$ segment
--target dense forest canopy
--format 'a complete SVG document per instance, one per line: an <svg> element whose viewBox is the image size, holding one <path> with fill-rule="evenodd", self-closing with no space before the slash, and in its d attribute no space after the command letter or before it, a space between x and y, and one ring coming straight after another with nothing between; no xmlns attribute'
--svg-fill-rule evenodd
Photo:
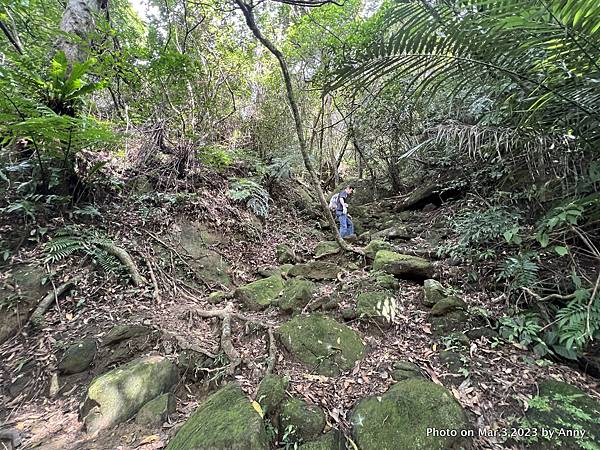
<svg viewBox="0 0 600 450"><path fill-rule="evenodd" d="M442 232L428 254L466 269L463 290L493 292L490 311L480 312L505 341L545 358L571 365L588 357L600 332L600 158L600 3L596 0L201 0L0 0L0 254L7 269L23 261L24 255L39 250L48 268L80 251L110 276L119 265L138 287L152 280L156 299L162 295L150 262L143 270L111 234L107 212L116 205L140 208L142 224L173 212L157 205L190 201L187 213L198 214L198 192L225 192L227 200L206 200L226 218L215 222L217 228L241 220L231 205L242 207L251 227L273 223L279 211L287 211L290 230L298 211L332 238L343 251L369 261L369 251L344 239L327 204L331 195L353 184L359 239L366 245L372 236L366 211L389 208L390 214L439 208ZM211 317L230 317L227 308ZM206 296L215 286L205 285Z"/></svg>

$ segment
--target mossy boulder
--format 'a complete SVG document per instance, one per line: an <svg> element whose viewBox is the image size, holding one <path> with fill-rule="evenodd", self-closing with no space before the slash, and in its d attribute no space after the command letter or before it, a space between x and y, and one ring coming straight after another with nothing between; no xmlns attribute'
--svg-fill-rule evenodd
<svg viewBox="0 0 600 450"><path fill-rule="evenodd" d="M362 285L365 289L371 289L375 288L385 290L393 291L397 291L399 287L399 283L398 279L391 275L384 272L372 272L369 277L365 279Z"/></svg>
<svg viewBox="0 0 600 450"><path fill-rule="evenodd" d="M553 380L547 380L539 384L539 394L528 402L528 408L524 419L514 425L518 428L544 430L545 433L538 432L537 439L525 439L528 448L544 450L559 449L563 450L590 449L598 448L600 441L600 402L590 396L578 388L569 384Z"/></svg>
<svg viewBox="0 0 600 450"><path fill-rule="evenodd" d="M343 442L339 432L334 431L330 431L314 441L306 442L299 446L299 450L343 450L346 448Z"/></svg>
<svg viewBox="0 0 600 450"><path fill-rule="evenodd" d="M423 378L423 377L419 368L416 364L406 361L396 361L392 366L392 379L397 382L415 378Z"/></svg>
<svg viewBox="0 0 600 450"><path fill-rule="evenodd" d="M136 423L140 425L149 427L162 425L167 419L169 415L174 413L176 408L176 397L171 393L165 393L146 403L138 412L136 416Z"/></svg>
<svg viewBox="0 0 600 450"><path fill-rule="evenodd" d="M423 298L423 304L427 307L431 307L440 301L446 298L446 291L442 285L437 281L432 279L428 279L424 281L423 290L424 295Z"/></svg>
<svg viewBox="0 0 600 450"><path fill-rule="evenodd" d="M211 293L210 293L207 299L208 302L212 304L217 304L222 302L227 299L230 295L227 293L223 291L215 291Z"/></svg>
<svg viewBox="0 0 600 450"><path fill-rule="evenodd" d="M412 233L406 226L397 224L377 232L372 235L372 239L376 239L380 240L383 239L396 240L394 239L403 240L408 240L414 237L414 233Z"/></svg>
<svg viewBox="0 0 600 450"><path fill-rule="evenodd" d="M312 314L307 316L297 316L281 326L278 330L279 337L284 347L298 359L323 375L336 376L342 372L351 368L364 355L365 347L359 336L350 328L326 316L318 314Z"/></svg>
<svg viewBox="0 0 600 450"><path fill-rule="evenodd" d="M285 430L288 426L292 426L295 431L295 436L305 441L310 440L319 436L322 432L325 426L325 415L321 408L314 405L310 405L302 399L293 398L288 400L283 404L280 416L281 429Z"/></svg>
<svg viewBox="0 0 600 450"><path fill-rule="evenodd" d="M270 374L267 374L263 379L259 385L256 396L256 400L261 406L266 414L269 414L279 409L279 407L286 397L286 391L289 385L289 380L287 377Z"/></svg>
<svg viewBox="0 0 600 450"><path fill-rule="evenodd" d="M58 365L58 370L64 374L73 374L81 372L87 369L93 361L97 351L96 342L94 339L86 339L82 341L75 343L68 348Z"/></svg>
<svg viewBox="0 0 600 450"><path fill-rule="evenodd" d="M468 317L464 311L460 310L453 310L439 317L430 316L429 321L432 326L432 330L436 335L441 336L447 335L453 332L462 331L467 323Z"/></svg>
<svg viewBox="0 0 600 450"><path fill-rule="evenodd" d="M372 260L375 259L376 254L381 250L392 251L394 250L394 246L391 244L383 240L372 239L367 246L363 249L365 253L366 257Z"/></svg>
<svg viewBox="0 0 600 450"><path fill-rule="evenodd" d="M434 269L431 262L423 258L407 255L385 250L379 250L376 254L373 264L373 269L383 271L398 277L418 280L432 278Z"/></svg>
<svg viewBox="0 0 600 450"><path fill-rule="evenodd" d="M288 276L301 277L314 280L332 280L336 279L338 274L342 269L337 265L329 262L321 261L312 261L305 264L297 264L288 271Z"/></svg>
<svg viewBox="0 0 600 450"><path fill-rule="evenodd" d="M341 249L336 241L324 241L319 243L316 247L314 251L314 255L316 259L340 253Z"/></svg>
<svg viewBox="0 0 600 450"><path fill-rule="evenodd" d="M210 396L200 404L166 447L167 450L269 450L269 443L263 420L237 384L229 384Z"/></svg>
<svg viewBox="0 0 600 450"><path fill-rule="evenodd" d="M273 276L253 282L237 288L235 292L236 298L240 299L248 309L255 311L263 310L271 305L278 297L284 288L284 283L282 278L278 275Z"/></svg>
<svg viewBox="0 0 600 450"><path fill-rule="evenodd" d="M91 433L103 429L109 428L127 420L138 412L144 404L170 389L177 382L177 371L174 365L164 357L158 356L151 356L136 360L108 372L94 379L88 388L87 395L81 410L81 415L87 431Z"/></svg>
<svg viewBox="0 0 600 450"><path fill-rule="evenodd" d="M142 325L121 324L113 327L108 332L102 339L102 346L108 346L113 345L126 340L142 336L146 336L152 333L152 329Z"/></svg>
<svg viewBox="0 0 600 450"><path fill-rule="evenodd" d="M285 244L279 244L276 248L276 252L277 260L279 264L292 264L296 262L296 255L292 248Z"/></svg>
<svg viewBox="0 0 600 450"><path fill-rule="evenodd" d="M0 345L13 336L27 323L32 309L37 303L49 291L49 285L44 286L42 282L47 276L46 272L43 267L32 265L16 265L9 271L6 287L0 286L0 301L2 305L0 308Z"/></svg>
<svg viewBox="0 0 600 450"><path fill-rule="evenodd" d="M459 298L455 296L449 296L437 302L431 309L430 314L435 317L443 316L449 312L459 310L466 310L467 306L465 302Z"/></svg>
<svg viewBox="0 0 600 450"><path fill-rule="evenodd" d="M364 292L358 295L356 307L356 311L359 317L374 319L380 322L387 324L393 323L397 309L397 303L393 294L388 291L383 290L379 291Z"/></svg>
<svg viewBox="0 0 600 450"><path fill-rule="evenodd" d="M286 282L283 291L279 300L278 305L282 310L289 312L302 310L307 305L311 299L316 287L314 283L308 280L298 278L292 279Z"/></svg>
<svg viewBox="0 0 600 450"><path fill-rule="evenodd" d="M363 399L352 412L351 419L356 444L362 450L402 449L425 450L459 449L465 442L459 432L470 428L464 411L449 391L442 386L423 379L414 378L396 383L384 394ZM428 429L447 430L458 430L458 436L435 436L427 432Z"/></svg>

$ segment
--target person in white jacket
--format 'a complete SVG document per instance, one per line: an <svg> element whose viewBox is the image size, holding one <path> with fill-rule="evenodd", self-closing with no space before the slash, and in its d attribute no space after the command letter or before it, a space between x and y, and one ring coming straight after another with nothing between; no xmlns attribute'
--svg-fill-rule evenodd
<svg viewBox="0 0 600 450"><path fill-rule="evenodd" d="M338 194L336 213L336 216L340 224L340 236L343 238L350 236L354 234L354 226L352 222L351 217L348 213L348 205L347 200L349 196L353 194L354 188L349 185L343 190Z"/></svg>

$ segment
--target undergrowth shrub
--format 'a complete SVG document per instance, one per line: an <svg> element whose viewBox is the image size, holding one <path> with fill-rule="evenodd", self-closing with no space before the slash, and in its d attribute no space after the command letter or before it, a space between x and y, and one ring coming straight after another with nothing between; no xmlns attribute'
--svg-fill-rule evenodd
<svg viewBox="0 0 600 450"><path fill-rule="evenodd" d="M264 218L268 216L271 199L266 189L254 181L244 178L240 178L236 179L233 179L230 186L229 195L233 200L240 201L244 203L248 209L252 211L256 216Z"/></svg>

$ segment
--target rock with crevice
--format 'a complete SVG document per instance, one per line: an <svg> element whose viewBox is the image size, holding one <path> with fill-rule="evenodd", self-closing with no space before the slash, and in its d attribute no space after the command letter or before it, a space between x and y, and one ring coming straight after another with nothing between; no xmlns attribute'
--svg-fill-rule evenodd
<svg viewBox="0 0 600 450"><path fill-rule="evenodd" d="M395 383L386 393L361 400L352 413L351 418L354 440L360 450L402 449L421 450L455 450L468 445L468 441L461 436L460 430L469 430L470 428L465 412L452 394L444 387L424 379L414 378ZM428 433L428 429L449 430L457 430L457 436Z"/></svg>
<svg viewBox="0 0 600 450"><path fill-rule="evenodd" d="M81 416L87 431L91 433L104 429L110 428L133 417L144 404L171 389L177 381L177 368L167 359L160 356L151 356L138 359L110 371L94 379L88 388L86 397L81 409Z"/></svg>
<svg viewBox="0 0 600 450"><path fill-rule="evenodd" d="M429 316L429 321L432 326L432 330L435 335L442 336L447 335L453 332L462 331L465 327L468 320L468 315L462 310L454 310L438 317Z"/></svg>
<svg viewBox="0 0 600 450"><path fill-rule="evenodd" d="M240 387L236 384L229 384L203 400L169 443L165 450L199 450L203 449L218 450L269 450L269 441L262 418L252 405Z"/></svg>
<svg viewBox="0 0 600 450"><path fill-rule="evenodd" d="M337 376L342 372L351 369L357 361L363 357L365 350L365 346L357 333L349 327L323 315L314 313L306 316L298 316L283 324L278 330L278 334L283 346L299 360L322 375Z"/></svg>
<svg viewBox="0 0 600 450"><path fill-rule="evenodd" d="M72 344L65 352L58 365L59 372L68 375L82 372L90 366L96 354L97 350L96 341L93 339L86 339L82 341Z"/></svg>
<svg viewBox="0 0 600 450"><path fill-rule="evenodd" d="M423 378L419 367L415 364L408 361L395 361L392 366L392 379L397 382L402 381L409 379L416 378Z"/></svg>
<svg viewBox="0 0 600 450"><path fill-rule="evenodd" d="M373 264L373 269L385 272L401 278L424 280L432 277L434 270L433 266L430 261L423 258L394 252L385 250L379 250L376 254Z"/></svg>

